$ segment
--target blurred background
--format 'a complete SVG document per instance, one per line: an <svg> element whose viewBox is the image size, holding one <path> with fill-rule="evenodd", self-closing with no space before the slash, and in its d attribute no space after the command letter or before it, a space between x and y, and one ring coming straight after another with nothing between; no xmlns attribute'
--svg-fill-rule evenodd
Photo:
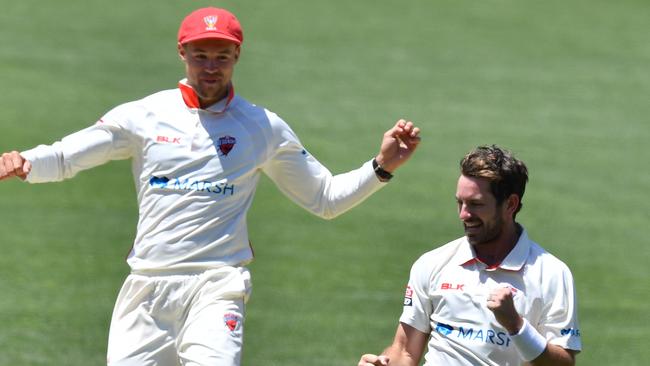
<svg viewBox="0 0 650 366"><path fill-rule="evenodd" d="M376 154L383 132L402 116L421 125L423 140L418 152L389 185L354 210L330 222L313 217L285 198L266 177L262 181L248 219L256 258L252 265L254 292L247 309L244 365L355 365L361 353L381 351L393 339L410 267L420 255L462 235L454 199L459 159L476 145L496 143L508 148L529 165L530 179L519 220L535 240L571 267L577 287L583 347L579 365L645 365L650 358L648 324L650 242L648 238L650 83L649 1L512 1L340 1L132 1L62 0L54 2L0 0L0 151L25 150L42 143L50 143L91 124L116 105L176 86L184 70L176 51L176 33L182 17L199 6L219 6L234 11L243 25L245 41L234 79L238 94L279 114L292 126L310 152L335 173L356 168ZM132 244L137 217L136 199L128 160L104 165L64 183L30 185L14 180L0 183L0 365L102 365L105 357L109 321L115 298L128 269L124 259Z"/></svg>

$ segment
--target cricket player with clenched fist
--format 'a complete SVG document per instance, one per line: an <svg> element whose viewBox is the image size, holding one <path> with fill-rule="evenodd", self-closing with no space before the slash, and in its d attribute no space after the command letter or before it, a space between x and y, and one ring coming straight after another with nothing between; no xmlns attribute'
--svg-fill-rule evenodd
<svg viewBox="0 0 650 366"><path fill-rule="evenodd" d="M175 89L165 90L112 109L91 126L65 137L51 145L41 145L26 151L4 153L0 160L0 180L17 177L31 183L60 181L72 177L79 172L116 159L131 159L139 208L137 234L127 260L131 270L117 298L110 326L107 362L109 366L209 366L240 365L245 305L251 290L250 274L246 266L254 258L248 237L246 217L261 173L266 174L287 197L314 214L328 219L344 213L384 186L398 168L410 158L420 142L419 129L411 121L399 120L384 134L378 154L358 168L343 174L334 175L306 150L290 127L277 115L264 108L254 105L235 93L232 77L243 44L243 33L238 19L225 9L201 8L184 17L178 32L178 54L185 66L185 77Z"/></svg>
<svg viewBox="0 0 650 366"><path fill-rule="evenodd" d="M457 182L456 198L459 217L466 235L426 253L419 258L412 267L405 295L403 309L392 344L379 355L365 353L358 362L358 366L417 366L424 355L425 366L512 366L526 364L537 366L552 366L575 365L575 355L583 349L578 321L576 297L572 274L566 265L529 238L527 231L514 219L522 207L522 200L528 178L528 169L524 163L502 148L494 145L477 147L460 160L461 174Z"/></svg>

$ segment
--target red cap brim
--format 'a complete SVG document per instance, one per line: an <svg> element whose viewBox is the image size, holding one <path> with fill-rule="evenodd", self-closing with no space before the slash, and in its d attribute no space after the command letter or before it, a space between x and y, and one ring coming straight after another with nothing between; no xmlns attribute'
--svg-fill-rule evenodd
<svg viewBox="0 0 650 366"><path fill-rule="evenodd" d="M197 34L191 37L188 37L179 42L182 45L194 41L206 39L219 39L223 40L230 41L238 45L241 45L241 41L238 39L229 35L212 31L208 32Z"/></svg>

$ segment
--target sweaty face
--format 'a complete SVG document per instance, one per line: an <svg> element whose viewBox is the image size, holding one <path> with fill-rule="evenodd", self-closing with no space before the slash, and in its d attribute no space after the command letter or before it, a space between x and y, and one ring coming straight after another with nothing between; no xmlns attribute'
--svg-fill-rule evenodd
<svg viewBox="0 0 650 366"><path fill-rule="evenodd" d="M486 179L469 177L461 175L458 181L456 196L458 207L459 217L463 224L464 230L470 244L475 245L479 245L493 242L501 235L504 225L506 212L504 210L504 205L498 205L495 197L491 192L489 183Z"/></svg>
<svg viewBox="0 0 650 366"><path fill-rule="evenodd" d="M226 96L228 91L228 86L232 78L234 67L239 57L240 50L239 46L229 41L214 39L206 39L192 42L179 46L179 53L186 66L186 75L188 84L194 88L199 98L202 107L207 107L217 102Z"/></svg>

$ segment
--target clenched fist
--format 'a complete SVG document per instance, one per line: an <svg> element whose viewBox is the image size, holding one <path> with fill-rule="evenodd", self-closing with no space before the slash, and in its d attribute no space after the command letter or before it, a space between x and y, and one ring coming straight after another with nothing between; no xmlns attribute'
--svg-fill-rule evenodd
<svg viewBox="0 0 650 366"><path fill-rule="evenodd" d="M487 301L487 306L494 314L496 319L503 327L507 329L510 334L516 334L523 324L523 320L516 310L513 298L513 289L508 286L502 286L491 291Z"/></svg>
<svg viewBox="0 0 650 366"><path fill-rule="evenodd" d="M389 357L382 355L378 356L373 354L366 354L361 357L361 358L358 364L358 366L387 366L389 361Z"/></svg>
<svg viewBox="0 0 650 366"><path fill-rule="evenodd" d="M17 151L13 151L8 153L3 153L0 159L0 181L15 176L25 180L31 169L31 163L25 159Z"/></svg>

